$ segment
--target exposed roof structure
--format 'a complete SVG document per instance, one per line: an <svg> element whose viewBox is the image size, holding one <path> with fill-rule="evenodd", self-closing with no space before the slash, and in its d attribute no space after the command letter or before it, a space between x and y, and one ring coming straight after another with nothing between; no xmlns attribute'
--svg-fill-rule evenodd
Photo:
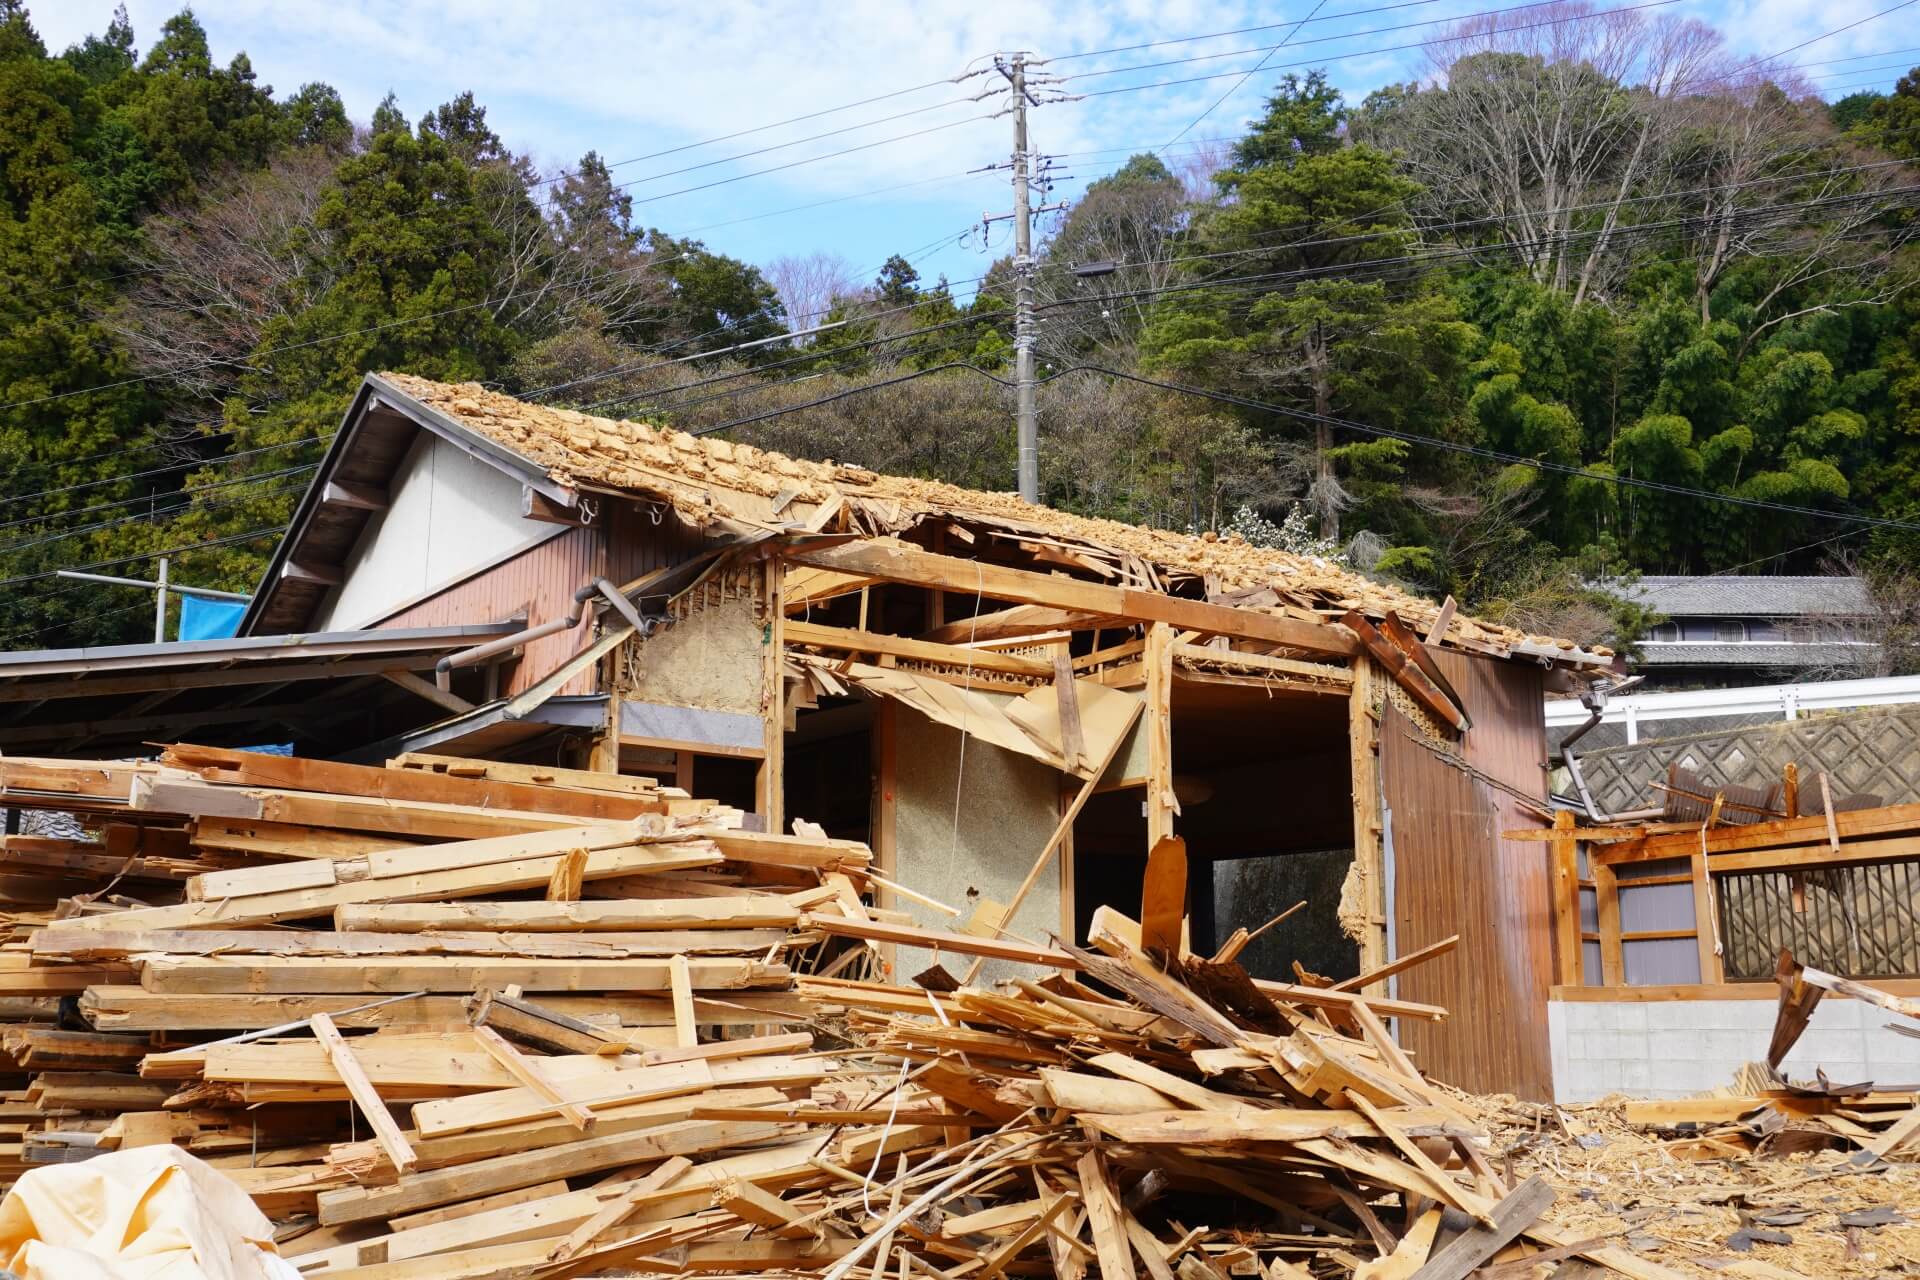
<svg viewBox="0 0 1920 1280"><path fill-rule="evenodd" d="M1350 608L1375 619L1391 611L1424 635L1440 617L1436 604L1323 560L1208 535L1186 535L1032 506L1010 494L982 492L935 481L885 475L846 463L806 461L732 442L528 403L474 384L451 385L402 374L369 375L271 566L241 629L297 627L328 587L328 574L313 567L342 564L366 518L349 502L330 505L322 499L351 469L356 483L377 484L379 467L396 459L402 426L433 431L524 479L530 503L593 504L598 494L662 503L694 527L760 532L815 532L830 524L874 536L901 534L929 520L960 520L1044 543L1064 565L1096 566L1077 552L1138 566L1136 577L1168 589L1200 579L1213 599L1320 621L1336 620ZM1592 667L1611 662L1611 650L1522 632L1455 613L1441 642L1463 650ZM367 437L365 456L355 443Z"/></svg>
<svg viewBox="0 0 1920 1280"><path fill-rule="evenodd" d="M1621 593L1628 598L1669 616L1800 617L1816 615L1854 616L1866 613L1870 604L1863 580L1849 576L1707 576L1644 576Z"/></svg>

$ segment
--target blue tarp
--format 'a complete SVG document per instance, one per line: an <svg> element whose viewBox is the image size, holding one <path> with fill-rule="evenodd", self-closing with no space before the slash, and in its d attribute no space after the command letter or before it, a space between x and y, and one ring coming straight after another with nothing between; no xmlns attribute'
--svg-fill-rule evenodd
<svg viewBox="0 0 1920 1280"><path fill-rule="evenodd" d="M226 638L234 636L247 607L246 602L220 600L182 594L178 634L178 640L187 641Z"/></svg>

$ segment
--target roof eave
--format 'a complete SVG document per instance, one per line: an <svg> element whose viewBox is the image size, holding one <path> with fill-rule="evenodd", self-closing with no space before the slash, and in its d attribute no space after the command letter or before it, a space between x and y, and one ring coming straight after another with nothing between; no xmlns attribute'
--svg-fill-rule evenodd
<svg viewBox="0 0 1920 1280"><path fill-rule="evenodd" d="M373 372L363 377L326 453L312 477L274 551L238 625L236 635L250 636L262 617L293 553L318 509L326 489L345 457L351 452L367 415L376 402L401 414L419 426L567 508L576 505L577 493L553 481L544 465L478 433L402 391Z"/></svg>

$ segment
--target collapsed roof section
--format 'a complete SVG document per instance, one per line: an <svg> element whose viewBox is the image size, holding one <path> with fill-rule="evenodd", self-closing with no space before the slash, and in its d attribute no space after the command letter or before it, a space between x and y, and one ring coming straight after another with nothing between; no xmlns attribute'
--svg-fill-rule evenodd
<svg viewBox="0 0 1920 1280"><path fill-rule="evenodd" d="M1134 591L1184 596L1323 625L1353 615L1378 622L1393 613L1430 642L1465 652L1592 670L1611 664L1611 651L1479 621L1321 559L1251 545L1236 538L1174 533L1032 506L1009 494L984 492L928 480L885 475L844 463L806 461L740 444L528 403L474 384L452 385L392 372L367 377L242 623L243 631L298 628L313 616L380 500L387 477L422 430L522 481L525 509L590 522L603 496L659 503L693 528L737 534L900 536L928 526L947 529L964 544L985 537L1073 575Z"/></svg>

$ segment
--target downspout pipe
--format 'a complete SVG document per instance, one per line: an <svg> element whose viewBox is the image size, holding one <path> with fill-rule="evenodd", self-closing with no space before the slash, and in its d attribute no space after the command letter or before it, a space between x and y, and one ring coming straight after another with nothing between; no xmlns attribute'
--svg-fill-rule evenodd
<svg viewBox="0 0 1920 1280"><path fill-rule="evenodd" d="M472 665L536 640L574 628L579 624L584 612L586 601L599 594L604 579L597 579L575 591L571 610L567 615L441 658L435 665L435 679L437 686L444 691L450 690L452 670Z"/></svg>

